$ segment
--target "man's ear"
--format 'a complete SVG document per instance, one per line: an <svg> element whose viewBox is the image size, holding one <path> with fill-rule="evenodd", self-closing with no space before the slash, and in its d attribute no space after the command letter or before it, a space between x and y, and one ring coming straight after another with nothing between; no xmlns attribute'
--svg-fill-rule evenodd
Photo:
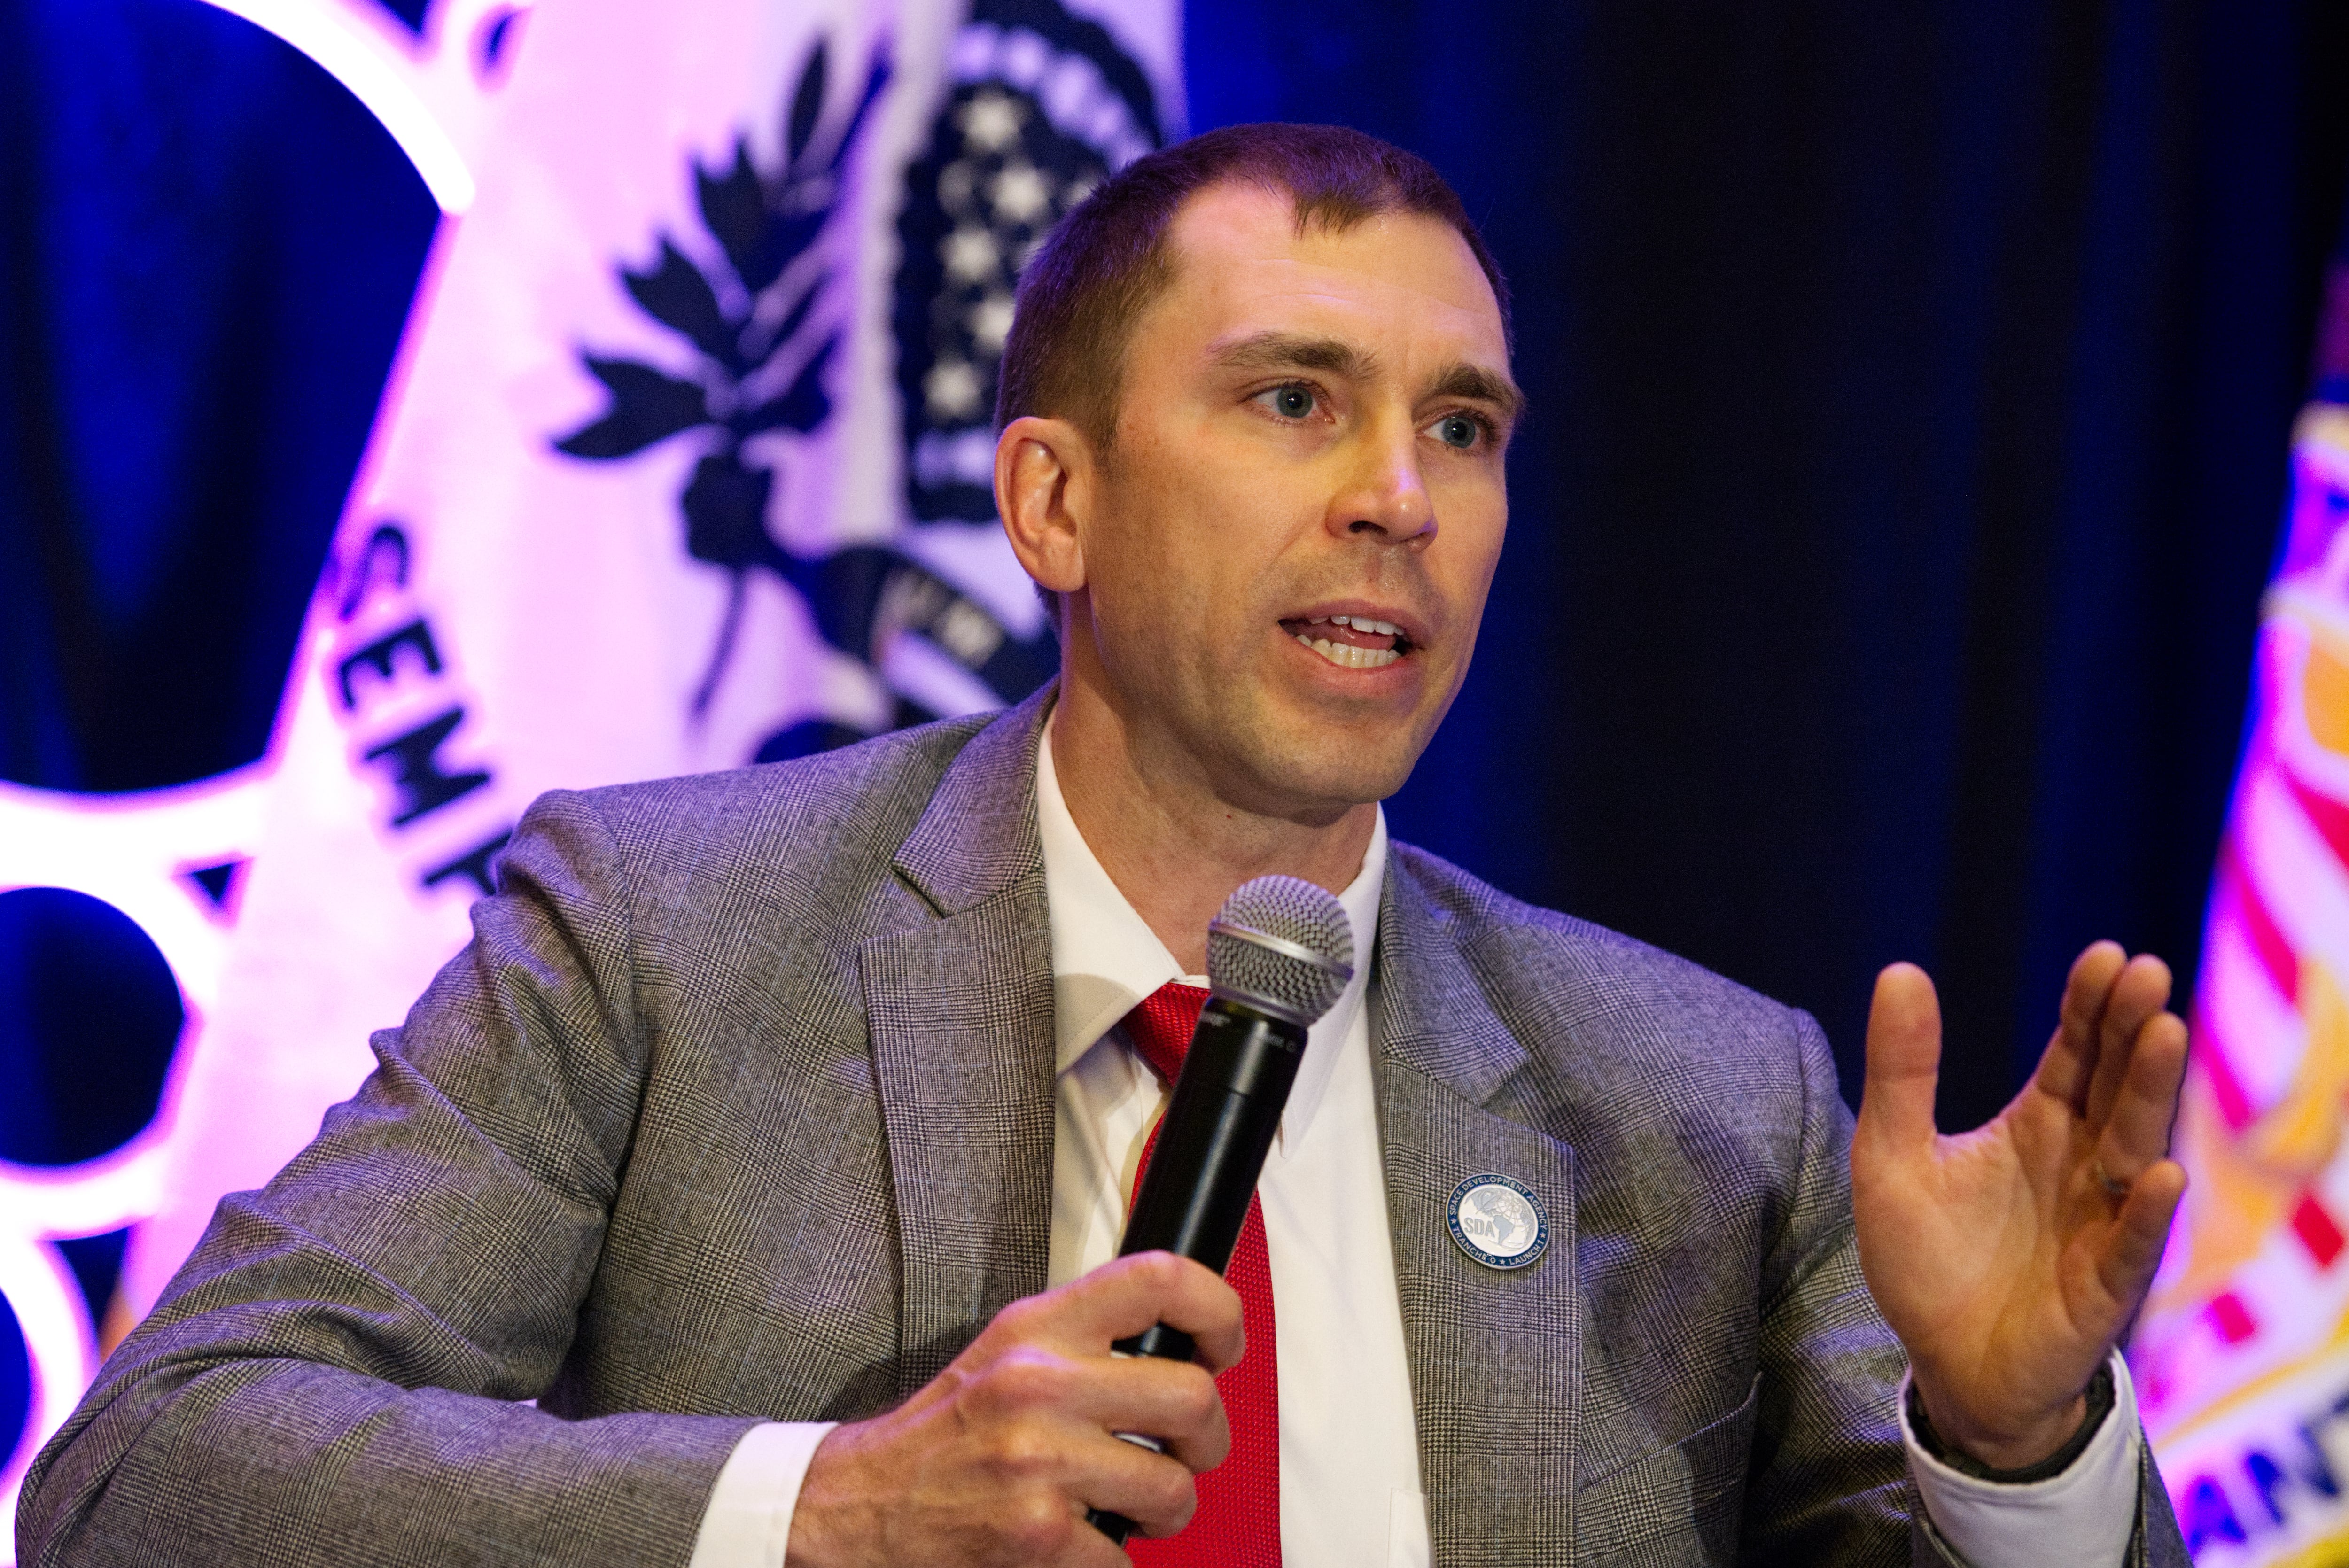
<svg viewBox="0 0 2349 1568"><path fill-rule="evenodd" d="M1064 595L1086 585L1084 544L1092 524L1098 467L1090 443L1075 425L1065 419L1023 417L1007 426L999 438L994 467L997 507L1016 556L1039 586Z"/></svg>

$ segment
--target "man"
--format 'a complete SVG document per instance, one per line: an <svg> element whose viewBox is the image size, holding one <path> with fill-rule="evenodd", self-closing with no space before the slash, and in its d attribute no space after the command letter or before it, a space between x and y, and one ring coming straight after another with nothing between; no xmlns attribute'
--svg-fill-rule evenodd
<svg viewBox="0 0 2349 1568"><path fill-rule="evenodd" d="M2160 965L2101 944L2082 955L2035 1080L1990 1129L1937 1140L1930 1119L1940 1034L1930 984L1899 965L1879 981L1856 1136L1810 1020L1630 941L1516 903L1386 836L1376 802L1401 785L1459 686L1503 538L1505 449L1516 412L1499 277L1451 191L1419 160L1347 131L1264 126L1215 133L1133 165L1071 217L1029 271L1006 362L996 490L1013 548L1057 608L1065 657L1057 686L998 719L942 725L799 764L542 800L517 836L470 946L378 1048L380 1069L266 1191L226 1201L196 1255L40 1460L23 1505L27 1562L1117 1563L1088 1508L1137 1520L1146 1562L1366 1563L2185 1561L2110 1346L2144 1294L2183 1180L2163 1151L2185 1052ZM1234 886L1274 872L1337 892L1361 944L1356 982L1313 1035L1232 1285L1164 1253L1112 1261L1123 1205L1195 995L1161 986L1202 968L1206 922ZM1499 1177L1539 1209L1547 1248L1480 1257L1446 1228L1470 1184ZM1115 1358L1112 1343L1160 1320L1197 1336L1203 1367ZM1913 1439L1895 1406L1907 1348Z"/></svg>

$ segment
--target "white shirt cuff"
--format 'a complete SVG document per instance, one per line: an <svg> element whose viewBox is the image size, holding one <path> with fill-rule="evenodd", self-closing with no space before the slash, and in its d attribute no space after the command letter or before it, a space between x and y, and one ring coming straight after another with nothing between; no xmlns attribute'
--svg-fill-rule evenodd
<svg viewBox="0 0 2349 1568"><path fill-rule="evenodd" d="M763 1423L744 1433L722 1468L700 1522L688 1568L782 1568L796 1500L816 1448L838 1423Z"/></svg>
<svg viewBox="0 0 2349 1568"><path fill-rule="evenodd" d="M2053 1478L2023 1484L2000 1483L1966 1475L1930 1455L1920 1443L1908 1419L1909 1379L1904 1376L1897 1406L1910 1468L1931 1524L1970 1568L2025 1568L2050 1563L2120 1565L2124 1564L2138 1511L2141 1434L2138 1410L2126 1362L2116 1351L2110 1357L2116 1401L2097 1431L2072 1464Z"/></svg>

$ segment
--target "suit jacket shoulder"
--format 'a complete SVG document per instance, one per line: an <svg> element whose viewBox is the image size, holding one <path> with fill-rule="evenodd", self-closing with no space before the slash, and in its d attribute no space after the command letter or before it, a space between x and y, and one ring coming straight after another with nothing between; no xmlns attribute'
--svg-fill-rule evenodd
<svg viewBox="0 0 2349 1568"><path fill-rule="evenodd" d="M746 877L836 882L843 872L859 886L887 874L893 851L911 834L955 759L996 715L983 715L895 732L856 745L788 761L546 795L534 804L526 820L592 815L636 885L632 892L667 902L671 890L698 897L713 880L721 884Z"/></svg>

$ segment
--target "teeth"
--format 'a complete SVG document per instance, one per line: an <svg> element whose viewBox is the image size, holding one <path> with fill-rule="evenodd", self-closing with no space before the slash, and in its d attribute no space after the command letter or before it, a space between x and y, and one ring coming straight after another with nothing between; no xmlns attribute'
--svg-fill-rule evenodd
<svg viewBox="0 0 2349 1568"><path fill-rule="evenodd" d="M1370 649L1296 634L1297 640L1332 664L1350 668L1381 668L1394 662L1402 655L1393 649Z"/></svg>
<svg viewBox="0 0 2349 1568"><path fill-rule="evenodd" d="M1350 616L1342 614L1325 618L1330 623L1340 625L1350 625L1356 630L1383 635L1395 635L1400 634L1400 628L1392 624L1363 616ZM1322 624L1322 618L1317 618L1308 624Z"/></svg>

